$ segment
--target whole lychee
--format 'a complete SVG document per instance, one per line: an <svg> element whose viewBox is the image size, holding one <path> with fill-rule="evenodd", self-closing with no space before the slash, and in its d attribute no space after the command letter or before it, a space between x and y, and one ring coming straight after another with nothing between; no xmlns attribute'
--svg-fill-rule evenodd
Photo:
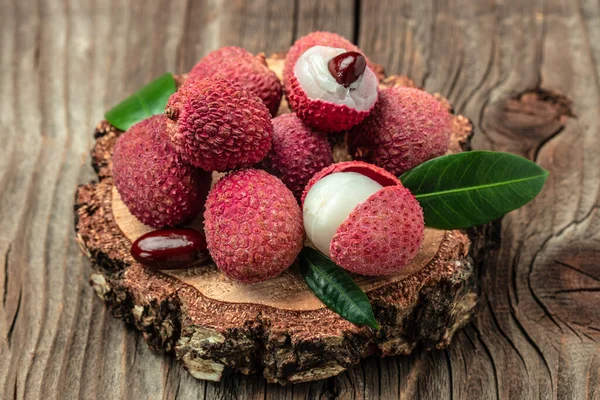
<svg viewBox="0 0 600 400"><path fill-rule="evenodd" d="M201 212L211 183L211 177L209 173L195 168L184 162L171 146L166 131L166 116L157 115L137 123L118 138L112 159L112 169L114 182L123 202L134 216L146 225L156 228L176 226L193 218Z"/></svg>
<svg viewBox="0 0 600 400"><path fill-rule="evenodd" d="M322 31L315 31L304 36L298 39L287 52L285 60L283 75L284 81L288 79L293 70L298 59L305 51L314 46L324 46L343 49L347 51L360 52L359 48L347 39L340 35L335 33ZM368 59L366 59L368 65L374 72L381 68Z"/></svg>
<svg viewBox="0 0 600 400"><path fill-rule="evenodd" d="M351 156L355 159L375 164L394 174L399 175L428 160L445 154L448 149L452 126L451 116L446 107L432 95L420 89L404 87L393 87L380 91L379 100L373 111L363 122L352 129L348 134L348 145Z"/></svg>
<svg viewBox="0 0 600 400"><path fill-rule="evenodd" d="M231 278L244 282L259 282L276 276L293 264L303 245L303 234L302 213L298 204L290 190L277 178L262 170L248 169L233 172L220 179L209 193L204 214L206 239L209 251L218 268Z"/></svg>
<svg viewBox="0 0 600 400"><path fill-rule="evenodd" d="M304 52L297 60L292 71L285 81L285 90L289 106L306 124L316 129L328 132L337 132L349 129L359 123L368 116L377 101L378 95L378 79L372 70L367 66L364 56L354 51L348 53L345 49L325 46L313 46Z"/></svg>
<svg viewBox="0 0 600 400"><path fill-rule="evenodd" d="M189 79L222 78L233 81L258 95L270 111L271 115L276 115L281 100L282 92L282 88L281 83L274 72L269 70L263 53L255 56L246 50L239 47L231 46L219 49L209 53L196 64L188 74Z"/></svg>
<svg viewBox="0 0 600 400"><path fill-rule="evenodd" d="M314 176L307 186L303 195L303 217L306 234L318 250L332 259L335 263L348 270L355 273L374 276L390 274L401 270L417 255L424 236L424 222L422 210L414 195L394 176L382 169L370 164L354 161L331 165Z"/></svg>
<svg viewBox="0 0 600 400"><path fill-rule="evenodd" d="M257 95L236 83L222 79L213 79L195 80L189 79L180 89L169 98L165 112L167 116L167 131L175 148L187 162L208 171L221 171L252 166L262 160L271 148L273 128L269 111Z"/></svg>
<svg viewBox="0 0 600 400"><path fill-rule="evenodd" d="M333 156L331 146L325 133L314 131L303 123L295 114L289 113L273 118L274 133L273 138L273 147L261 164L267 171L280 178L283 182L295 195L299 199L306 185L312 176L325 167L333 163Z"/></svg>

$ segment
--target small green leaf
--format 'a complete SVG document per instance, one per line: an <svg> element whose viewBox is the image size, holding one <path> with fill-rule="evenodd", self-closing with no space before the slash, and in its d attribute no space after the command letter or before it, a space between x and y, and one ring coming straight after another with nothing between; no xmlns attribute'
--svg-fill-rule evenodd
<svg viewBox="0 0 600 400"><path fill-rule="evenodd" d="M366 325L374 329L379 329L379 325L375 319L371 305L367 296L348 274L324 255L312 248L305 247L300 254L300 260L301 272L307 284L319 299L331 309L347 320L359 325Z"/></svg>
<svg viewBox="0 0 600 400"><path fill-rule="evenodd" d="M403 174L400 178L404 186L411 190L423 208L426 226L442 229L458 229L479 225L493 220L528 203L540 192L549 173L528 159L509 153L482 151L472 151L439 157L428 161Z"/></svg>
<svg viewBox="0 0 600 400"><path fill-rule="evenodd" d="M120 103L109 110L105 115L106 120L114 126L121 130L125 131L138 122L154 115L163 113L169 98L176 90L176 83L171 73L166 73L143 87Z"/></svg>

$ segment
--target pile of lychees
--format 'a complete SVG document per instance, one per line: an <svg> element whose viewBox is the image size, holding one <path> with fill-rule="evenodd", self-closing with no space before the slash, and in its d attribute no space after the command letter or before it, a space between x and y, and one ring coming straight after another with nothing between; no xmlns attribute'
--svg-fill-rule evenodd
<svg viewBox="0 0 600 400"><path fill-rule="evenodd" d="M185 83L170 97L164 114L151 117L135 125L119 138L113 156L114 181L122 199L133 215L145 224L157 228L180 226L204 212L204 228L208 250L217 267L230 277L243 282L256 282L275 277L294 263L307 237L315 248L349 271L366 275L383 275L399 271L417 254L424 235L423 213L415 197L402 185L397 176L423 162L447 152L451 128L451 116L445 107L433 96L419 89L403 87L381 88L372 63L348 40L334 33L316 32L299 39L289 50L285 62L283 84L267 66L263 55L255 56L240 48L226 47L208 54L191 70ZM349 153L355 161L333 164L331 132L344 132ZM275 117L284 92L293 113ZM211 187L212 171L229 172Z"/></svg>

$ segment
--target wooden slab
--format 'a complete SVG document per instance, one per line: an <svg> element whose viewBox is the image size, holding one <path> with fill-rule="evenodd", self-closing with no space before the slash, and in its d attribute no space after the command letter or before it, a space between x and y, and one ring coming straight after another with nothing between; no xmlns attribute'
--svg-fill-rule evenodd
<svg viewBox="0 0 600 400"><path fill-rule="evenodd" d="M330 310L308 289L295 265L275 279L251 285L238 283L227 278L210 262L184 271L151 271L135 262L129 252L132 241L150 230L131 215L113 185L111 173L112 148L121 132L104 121L96 129L92 161L100 181L79 187L76 199L76 225L77 239L83 251L93 262L95 271L91 278L92 286L117 317L125 319L143 332L151 347L173 352L195 378L219 381L225 371L232 370L247 374L261 371L269 381L283 384L310 381L334 376L372 353L384 356L409 353L418 343L428 348L447 347L455 331L468 321L476 302L469 238L464 232L427 229L423 246L417 257L403 272L385 277L354 276L370 299L377 319L382 327L380 331L354 325ZM450 151L460 151L467 144L472 128L467 118L455 115ZM338 161L349 159L344 139L340 134L334 145L334 158ZM383 86L414 85L407 77L389 77L382 82ZM280 74L283 57L269 58L269 65ZM189 224L202 230L202 217ZM284 102L279 113L290 112ZM215 174L213 183L222 175ZM448 102L440 98L449 108Z"/></svg>

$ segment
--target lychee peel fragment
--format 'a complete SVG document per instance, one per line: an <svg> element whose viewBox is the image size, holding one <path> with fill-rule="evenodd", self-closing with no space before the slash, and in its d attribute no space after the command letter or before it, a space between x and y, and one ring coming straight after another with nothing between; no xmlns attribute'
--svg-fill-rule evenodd
<svg viewBox="0 0 600 400"><path fill-rule="evenodd" d="M365 111L359 111L350 107L320 100L308 98L306 94L295 76L292 76L286 86L286 95L290 108L307 124L316 129L328 132L338 132L349 129L358 124L368 116L372 109Z"/></svg>
<svg viewBox="0 0 600 400"><path fill-rule="evenodd" d="M359 274L374 276L384 275L400 271L405 265L415 257L418 252L424 237L424 224L422 210L416 199L409 190L400 185L385 187L357 206L339 228L333 237L330 247L330 257L335 263L348 270Z"/></svg>
<svg viewBox="0 0 600 400"><path fill-rule="evenodd" d="M231 278L243 282L259 282L276 276L293 264L303 245L304 230L302 220L302 213L296 200L290 190L277 178L262 170L247 169L230 173L217 182L209 194L204 215L206 239L209 251L218 268Z"/></svg>

